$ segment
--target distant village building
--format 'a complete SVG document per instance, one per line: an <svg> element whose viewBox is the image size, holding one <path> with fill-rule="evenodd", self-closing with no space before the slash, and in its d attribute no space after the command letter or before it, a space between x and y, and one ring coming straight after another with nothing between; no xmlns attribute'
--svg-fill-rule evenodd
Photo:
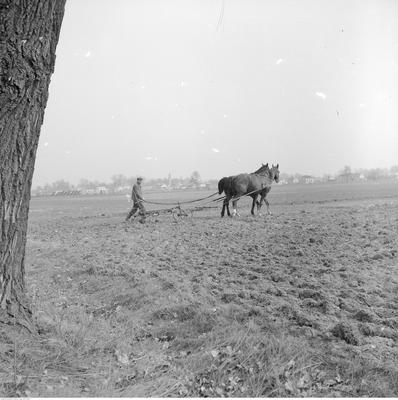
<svg viewBox="0 0 398 400"><path fill-rule="evenodd" d="M313 176L307 175L303 175L302 177L302 181L306 184L313 184L315 182L315 178Z"/></svg>
<svg viewBox="0 0 398 400"><path fill-rule="evenodd" d="M366 179L364 175L359 173L356 173L349 172L345 173L339 174L337 178L339 182L346 183L358 182L362 181ZM360 177L362 176L363 178Z"/></svg>
<svg viewBox="0 0 398 400"><path fill-rule="evenodd" d="M96 186L95 193L98 194L107 194L109 193L109 189L104 186L98 186L97 188Z"/></svg>
<svg viewBox="0 0 398 400"><path fill-rule="evenodd" d="M58 190L54 192L51 193L51 196L77 196L82 194L80 190L76 189L74 190Z"/></svg>

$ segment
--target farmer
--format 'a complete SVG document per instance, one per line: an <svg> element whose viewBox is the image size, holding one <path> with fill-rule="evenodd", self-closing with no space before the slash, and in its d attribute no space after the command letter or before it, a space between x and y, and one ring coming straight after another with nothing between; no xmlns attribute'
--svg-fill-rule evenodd
<svg viewBox="0 0 398 400"><path fill-rule="evenodd" d="M142 177L137 177L137 181L133 186L131 199L134 202L133 207L128 214L126 218L126 222L127 221L135 214L138 209L140 210L139 214L141 217L139 221L139 222L144 223L145 221L146 215L146 211L143 204L144 198L143 200L142 192L141 183L143 179Z"/></svg>

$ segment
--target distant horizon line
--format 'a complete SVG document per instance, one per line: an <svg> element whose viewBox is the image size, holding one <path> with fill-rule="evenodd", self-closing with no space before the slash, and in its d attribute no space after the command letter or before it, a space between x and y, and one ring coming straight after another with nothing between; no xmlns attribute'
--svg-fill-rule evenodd
<svg viewBox="0 0 398 400"><path fill-rule="evenodd" d="M75 183L64 178L59 178L54 180L50 182L46 182L42 184L38 184L32 185L32 189L38 187L47 185L51 185L56 182L60 181L64 181L74 186L78 186L81 180L86 180L90 182L107 183L105 184L111 183L112 176L116 176L121 175L128 179L135 179L139 176L143 176L144 180L148 181L155 180L160 180L169 179L169 174L171 179L189 179L194 172L198 172L200 176L200 171L196 170L191 172L191 175L184 176L175 176L173 177L170 172L167 176L161 177L147 177L143 174L135 174L129 176L122 173L116 173L112 175L106 180L95 178L91 179L83 177L78 179L80 180ZM342 174L345 168L350 168L351 173L357 173L369 171L390 171L395 168L398 170L398 164L387 167L357 168L351 169L351 167L347 165L341 168L336 172L332 173L324 172L320 174L314 175L316 174L297 172L285 172L281 171L281 174L291 176L310 176L314 178L320 178L326 175L327 176L336 177ZM220 175L217 177L201 177L201 181L208 181L221 179Z"/></svg>

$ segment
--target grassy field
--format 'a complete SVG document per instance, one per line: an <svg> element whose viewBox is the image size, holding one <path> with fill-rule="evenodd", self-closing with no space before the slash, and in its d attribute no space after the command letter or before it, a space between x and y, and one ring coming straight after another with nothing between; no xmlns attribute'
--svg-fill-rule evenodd
<svg viewBox="0 0 398 400"><path fill-rule="evenodd" d="M220 207L198 211L189 217L174 219L168 214L148 217L146 224L122 222L130 206L125 196L33 198L31 204L26 260L27 289L39 334L31 336L3 326L0 357L0 395L67 397L78 396L237 397L278 396L398 396L398 184L358 184L354 185L328 185L274 186L269 197L273 216L251 217L249 199L239 200L240 218L220 218ZM146 199L156 201L184 201L207 196L211 191L183 192L146 192ZM163 207L154 205L147 209L158 209Z"/></svg>

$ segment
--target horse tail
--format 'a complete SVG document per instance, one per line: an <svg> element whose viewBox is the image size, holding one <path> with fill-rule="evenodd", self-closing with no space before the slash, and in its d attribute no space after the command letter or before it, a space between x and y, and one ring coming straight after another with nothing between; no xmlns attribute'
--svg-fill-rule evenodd
<svg viewBox="0 0 398 400"><path fill-rule="evenodd" d="M226 177L223 177L218 183L218 191L220 195L221 195L224 190L224 184L226 180Z"/></svg>

